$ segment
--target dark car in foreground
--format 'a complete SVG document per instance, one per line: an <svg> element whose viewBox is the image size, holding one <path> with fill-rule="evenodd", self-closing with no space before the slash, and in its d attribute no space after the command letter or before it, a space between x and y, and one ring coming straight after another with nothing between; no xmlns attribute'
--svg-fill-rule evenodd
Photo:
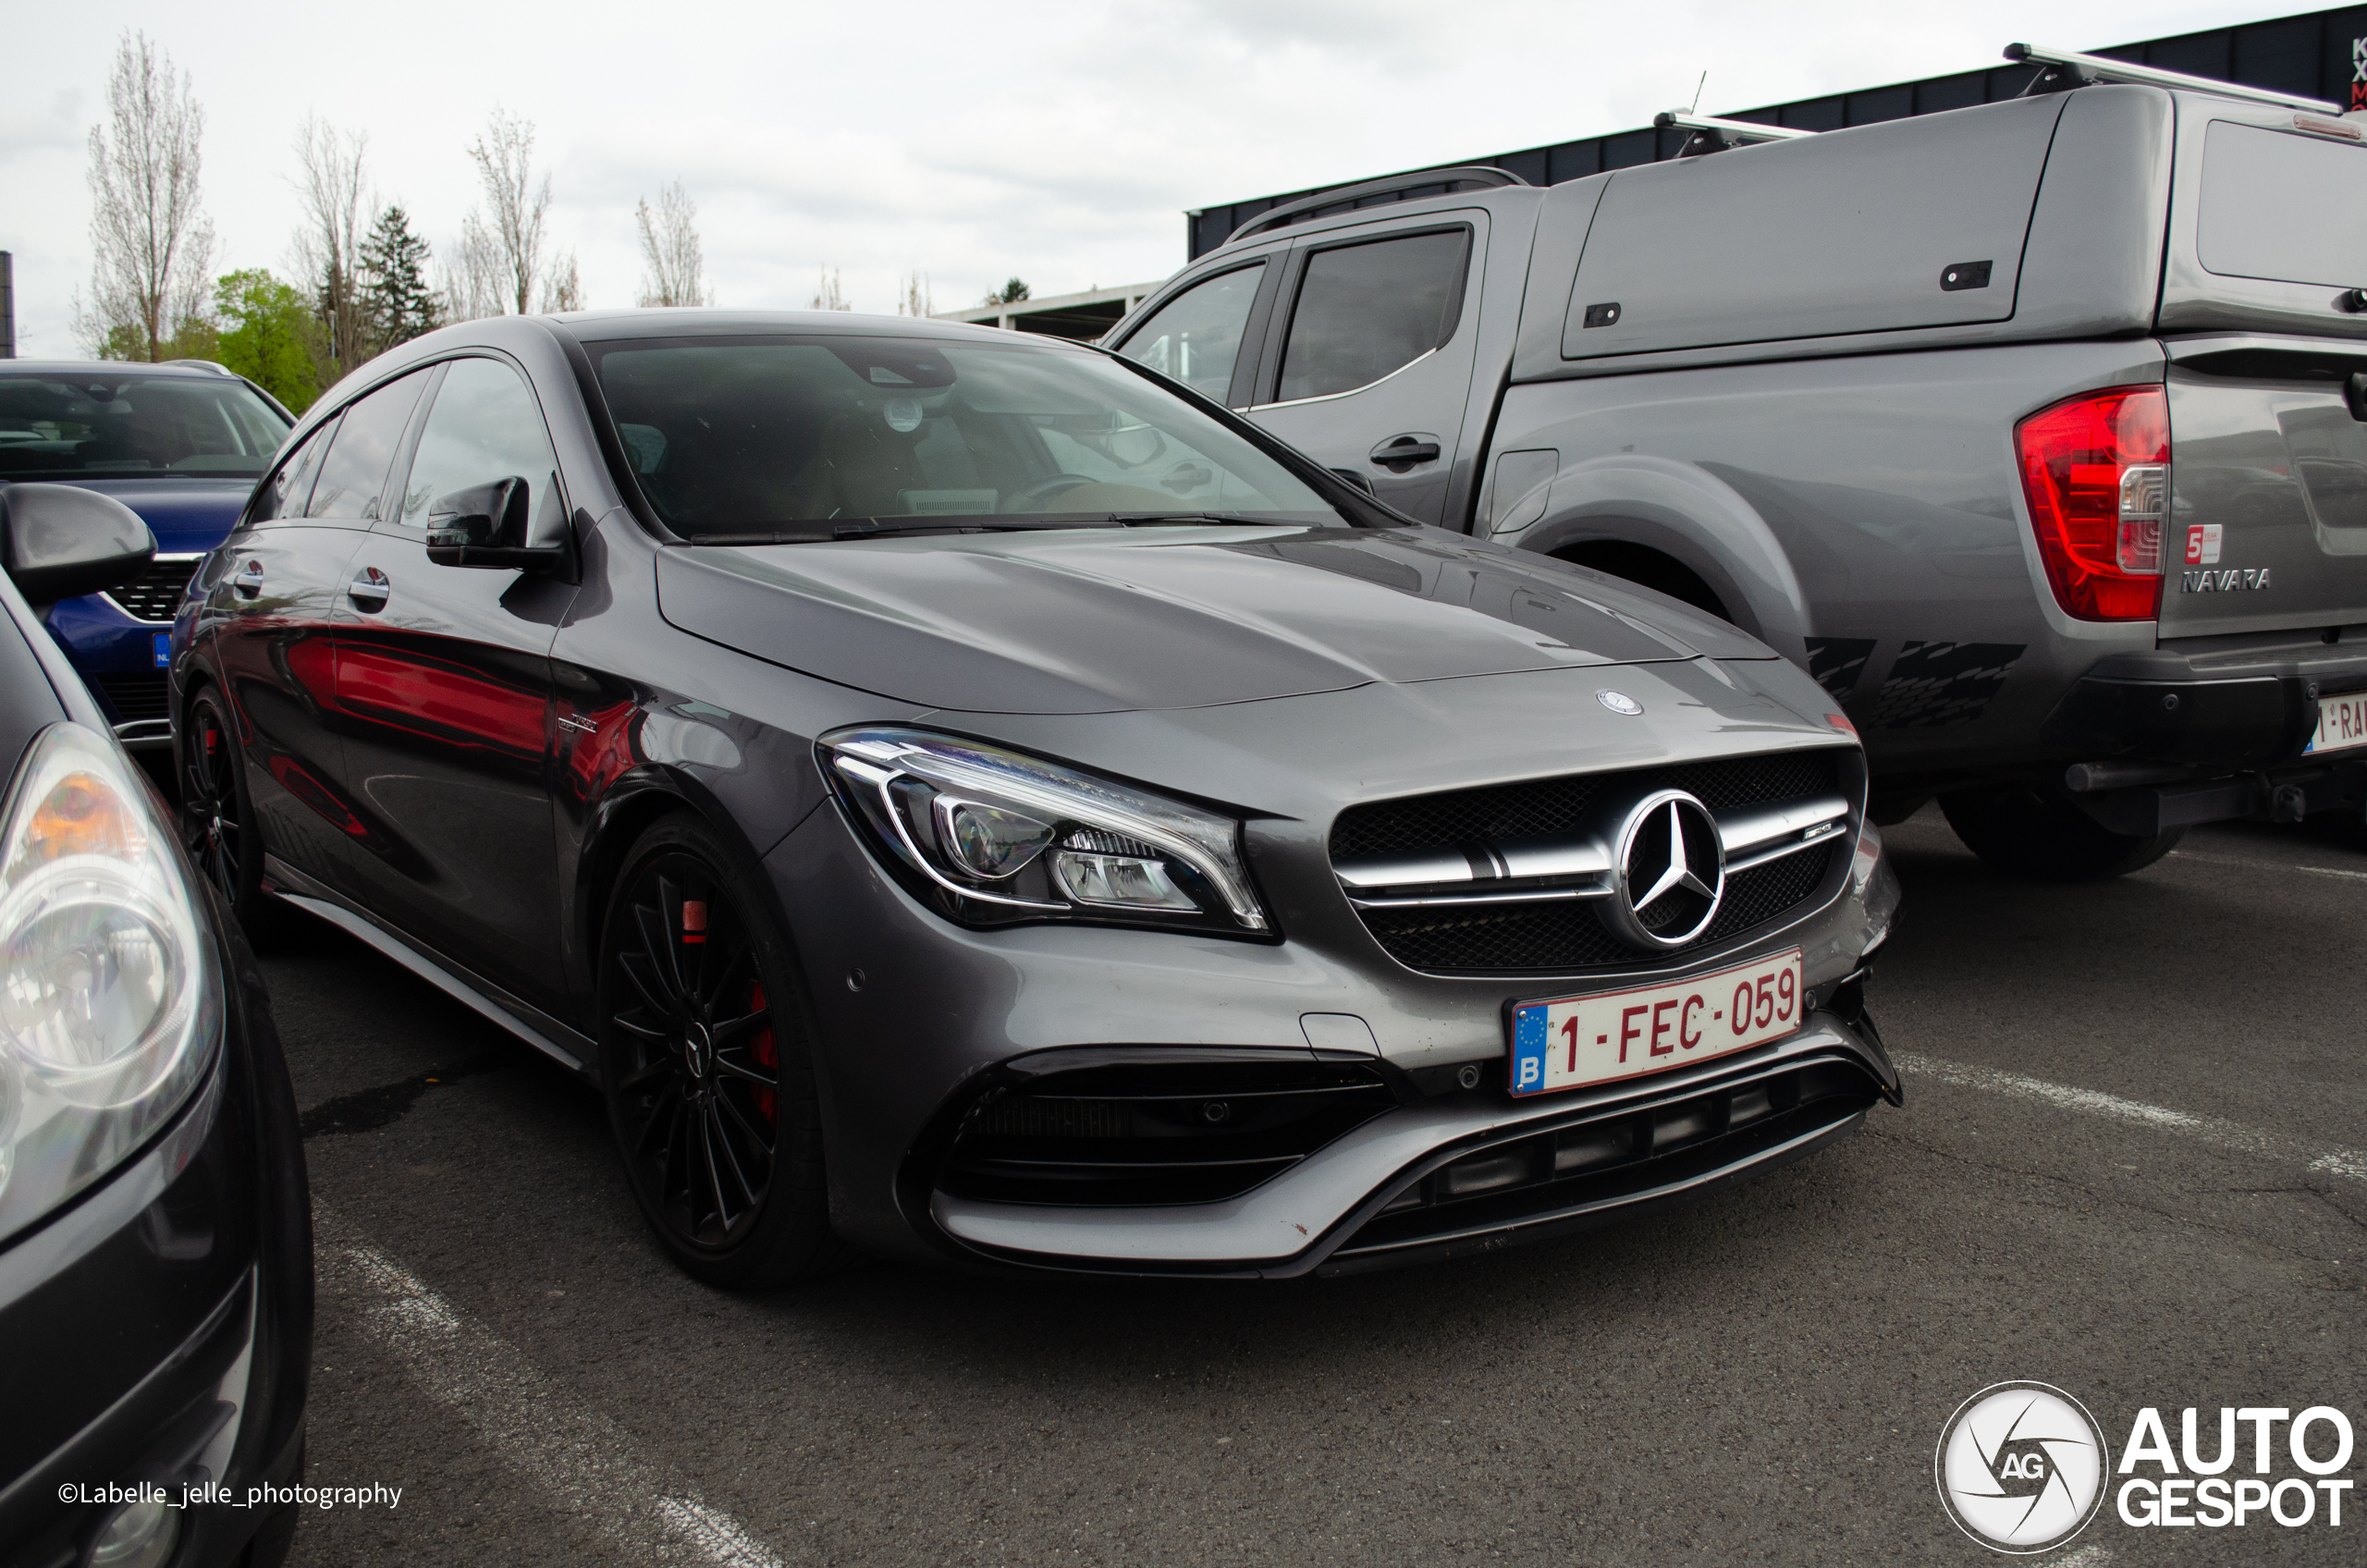
<svg viewBox="0 0 2367 1568"><path fill-rule="evenodd" d="M1895 905L1855 738L1814 681L1731 626L1610 578L1411 523L1245 423L1139 365L1080 346L911 321L687 311L498 319L433 333L354 373L305 418L236 532L205 565L176 629L176 697L189 839L246 909L292 902L382 949L601 1087L635 1196L680 1263L710 1282L753 1287L828 1267L846 1247L968 1265L1255 1276L1377 1265L1585 1225L1764 1169L1853 1129L1897 1081L1862 1012L1862 971Z"/></svg>
<svg viewBox="0 0 2367 1568"><path fill-rule="evenodd" d="M102 592L65 598L47 611L47 622L122 741L131 750L164 752L170 744L166 668L168 633L180 595L198 560L226 535L289 428L293 416L251 382L204 361L165 363L13 361L0 365L0 494L14 483L63 483L107 495L141 516L157 543L152 560L136 575Z"/></svg>
<svg viewBox="0 0 2367 1568"><path fill-rule="evenodd" d="M172 818L39 619L34 608L121 582L146 567L154 541L137 517L109 498L65 486L23 484L0 492L0 755L8 769L0 815L0 1560L16 1568L190 1568L279 1562L299 1517L291 1502L263 1490L300 1478L313 1280L304 1170L294 1103L259 974L216 894L196 876L176 840Z"/></svg>

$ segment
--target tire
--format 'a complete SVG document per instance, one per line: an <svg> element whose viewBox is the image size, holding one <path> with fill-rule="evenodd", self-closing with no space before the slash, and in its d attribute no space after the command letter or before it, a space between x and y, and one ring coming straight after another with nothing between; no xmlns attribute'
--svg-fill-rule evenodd
<svg viewBox="0 0 2367 1568"><path fill-rule="evenodd" d="M736 1290L767 1289L831 1271L852 1256L831 1230L812 1055L811 1014L788 944L773 922L756 876L708 826L684 814L647 829L628 854L604 918L597 977L601 1079L619 1154L642 1214L683 1271L709 1285Z"/></svg>
<svg viewBox="0 0 2367 1568"><path fill-rule="evenodd" d="M180 751L178 817L183 845L202 876L215 887L254 948L266 949L286 933L289 911L263 888L265 846L248 790L243 751L220 693L209 686L191 703L185 719Z"/></svg>
<svg viewBox="0 0 2367 1568"><path fill-rule="evenodd" d="M2185 836L2184 827L2151 837L2128 836L2106 829L2068 801L2035 786L2011 785L1941 796L1939 803L1952 829L1969 851L1994 870L2028 880L2063 884L2099 880L2129 874L2153 864L2171 851Z"/></svg>

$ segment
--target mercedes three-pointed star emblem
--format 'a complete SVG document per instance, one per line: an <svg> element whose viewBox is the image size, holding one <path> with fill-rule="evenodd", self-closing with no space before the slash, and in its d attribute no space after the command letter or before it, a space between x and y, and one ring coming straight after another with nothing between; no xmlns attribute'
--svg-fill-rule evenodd
<svg viewBox="0 0 2367 1568"><path fill-rule="evenodd" d="M1723 891L1723 845L1713 816L1695 796L1680 790L1660 790L1635 803L1624 819L1617 837L1617 886L1601 905L1613 932L1636 946L1660 951L1682 947L1698 938L1715 917Z"/></svg>

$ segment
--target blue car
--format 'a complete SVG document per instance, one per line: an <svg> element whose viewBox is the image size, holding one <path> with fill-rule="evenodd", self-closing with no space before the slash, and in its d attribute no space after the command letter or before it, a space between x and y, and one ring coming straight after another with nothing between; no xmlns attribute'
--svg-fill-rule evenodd
<svg viewBox="0 0 2367 1568"><path fill-rule="evenodd" d="M0 361L0 489L18 482L62 483L104 493L126 504L146 522L158 545L150 569L121 588L58 602L46 618L51 631L94 695L123 744L132 752L169 750L171 728L166 672L169 629L186 584L200 558L224 538L294 421L290 412L254 384L219 365L192 360L165 363Z"/></svg>

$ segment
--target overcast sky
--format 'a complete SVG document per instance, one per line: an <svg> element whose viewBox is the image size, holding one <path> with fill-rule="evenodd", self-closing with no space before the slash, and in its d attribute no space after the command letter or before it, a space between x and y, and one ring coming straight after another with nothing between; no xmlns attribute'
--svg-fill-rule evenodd
<svg viewBox="0 0 2367 1568"><path fill-rule="evenodd" d="M640 276L632 207L670 177L684 179L698 205L709 277L726 305L803 307L821 267L839 269L855 309L889 312L903 272L926 274L938 311L968 304L1015 273L1041 296L1159 278L1184 262L1184 209L1637 126L1708 80L1704 110L1732 109L1984 66L2016 38L2078 50L2298 12L2300 5L2177 0L1896 6L1826 0L1628 0L1619 5L1472 0L1130 0L1123 4L580 4L425 0L392 6L136 3L12 7L0 117L0 248L15 251L21 354L76 354L67 325L73 291L89 288L86 145L119 35L142 28L190 77L206 113L202 195L221 241L215 269L284 265L296 216L289 142L307 110L369 135L370 177L382 201L400 199L433 245L446 245L478 196L466 148L496 104L533 122L553 188L553 240L577 254L589 304L630 305Z"/></svg>

